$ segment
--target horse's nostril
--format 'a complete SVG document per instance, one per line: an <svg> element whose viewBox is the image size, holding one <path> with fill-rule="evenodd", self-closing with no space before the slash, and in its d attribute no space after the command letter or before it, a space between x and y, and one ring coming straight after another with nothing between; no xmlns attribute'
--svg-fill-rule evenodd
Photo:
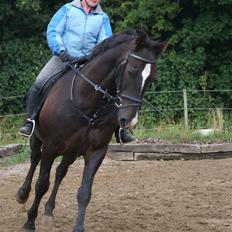
<svg viewBox="0 0 232 232"><path fill-rule="evenodd" d="M126 119L125 118L121 118L120 121L120 126L123 127L124 127L126 123Z"/></svg>

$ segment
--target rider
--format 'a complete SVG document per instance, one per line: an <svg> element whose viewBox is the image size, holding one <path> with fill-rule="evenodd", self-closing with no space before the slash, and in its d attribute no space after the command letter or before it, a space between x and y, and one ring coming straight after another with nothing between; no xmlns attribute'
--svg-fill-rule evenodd
<svg viewBox="0 0 232 232"><path fill-rule="evenodd" d="M52 18L47 27L47 39L49 47L51 50L53 55L41 71L33 84L27 97L26 118L25 122L22 128L20 128L19 133L24 136L30 137L33 132L35 124L36 108L39 102L40 94L41 90L50 78L63 71L67 64L74 59L76 60L80 59L83 61L91 52L94 47L99 43L112 35L112 31L108 15L104 13L100 5L100 0L76 0L66 4L59 9ZM134 140L134 137L126 130L121 131L121 138L122 142L129 142ZM119 142L119 137L116 132L116 138Z"/></svg>

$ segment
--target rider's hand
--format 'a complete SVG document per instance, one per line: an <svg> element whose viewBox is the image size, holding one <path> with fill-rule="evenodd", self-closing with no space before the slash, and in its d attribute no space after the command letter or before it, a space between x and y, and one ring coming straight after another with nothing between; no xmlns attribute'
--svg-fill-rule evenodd
<svg viewBox="0 0 232 232"><path fill-rule="evenodd" d="M69 62L73 61L74 58L67 53L68 52L62 51L61 51L59 55L60 58L62 62Z"/></svg>
<svg viewBox="0 0 232 232"><path fill-rule="evenodd" d="M85 55L85 56L80 57L77 61L78 64L81 65L85 63L90 60L90 56Z"/></svg>

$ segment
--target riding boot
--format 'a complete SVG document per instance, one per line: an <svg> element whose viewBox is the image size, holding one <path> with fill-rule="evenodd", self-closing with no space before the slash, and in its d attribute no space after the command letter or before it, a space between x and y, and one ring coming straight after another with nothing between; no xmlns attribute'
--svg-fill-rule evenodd
<svg viewBox="0 0 232 232"><path fill-rule="evenodd" d="M26 103L26 109L27 113L26 114L26 118L23 126L20 128L19 133L20 134L27 137L31 137L32 134L34 130L35 126L36 109L39 102L40 93L40 89L39 89L33 84L27 96Z"/></svg>
<svg viewBox="0 0 232 232"><path fill-rule="evenodd" d="M127 143L131 142L135 140L135 138L130 132L130 131L124 128L121 128L117 127L117 129L115 131L115 136L117 143Z"/></svg>

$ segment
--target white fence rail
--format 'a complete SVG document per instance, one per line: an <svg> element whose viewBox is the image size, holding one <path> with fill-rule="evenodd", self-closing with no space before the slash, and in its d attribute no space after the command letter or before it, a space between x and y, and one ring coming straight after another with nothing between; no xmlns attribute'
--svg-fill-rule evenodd
<svg viewBox="0 0 232 232"><path fill-rule="evenodd" d="M190 90L185 89L181 90L161 91L151 91L146 93L146 96L152 95L163 94L170 94L168 93L178 94L183 100L183 107L175 108L171 108L159 109L155 106L152 105L152 104L145 100L145 102L149 105L150 105L149 109L144 109L141 111L146 112L158 112L163 115L166 116L165 112L170 111L181 111L183 112L184 122L185 128L188 129L189 125L189 111L206 111L219 109L223 111L232 111L232 108L228 107L227 108L215 107L210 108L208 107L189 107L189 103L188 94L191 93L202 93L200 92L207 93L218 92L222 93L227 93L230 95L232 94L232 90L228 89L229 90ZM21 117L25 115L25 113L17 113L19 114L14 114L0 115L0 120L3 118L14 118ZM18 95L16 96L0 96L0 99L5 100L10 100L15 99L22 98L25 96L23 95ZM7 132L2 134L0 129L0 136L15 134L17 134L17 130L13 133Z"/></svg>
<svg viewBox="0 0 232 232"><path fill-rule="evenodd" d="M232 90L228 89L229 90L190 90L184 89L182 90L165 91L155 92L149 92L146 94L163 94L172 93L181 95L182 93L183 103L183 107L181 108L171 108L159 110L160 111L181 111L183 112L184 124L186 129L188 129L189 125L189 111L203 111L216 110L214 109L225 111L231 111L232 109L232 108L226 107L228 108L216 107L210 107L212 108L206 107L189 107L188 93L205 93L203 94L210 93L223 92L225 93L232 94Z"/></svg>

